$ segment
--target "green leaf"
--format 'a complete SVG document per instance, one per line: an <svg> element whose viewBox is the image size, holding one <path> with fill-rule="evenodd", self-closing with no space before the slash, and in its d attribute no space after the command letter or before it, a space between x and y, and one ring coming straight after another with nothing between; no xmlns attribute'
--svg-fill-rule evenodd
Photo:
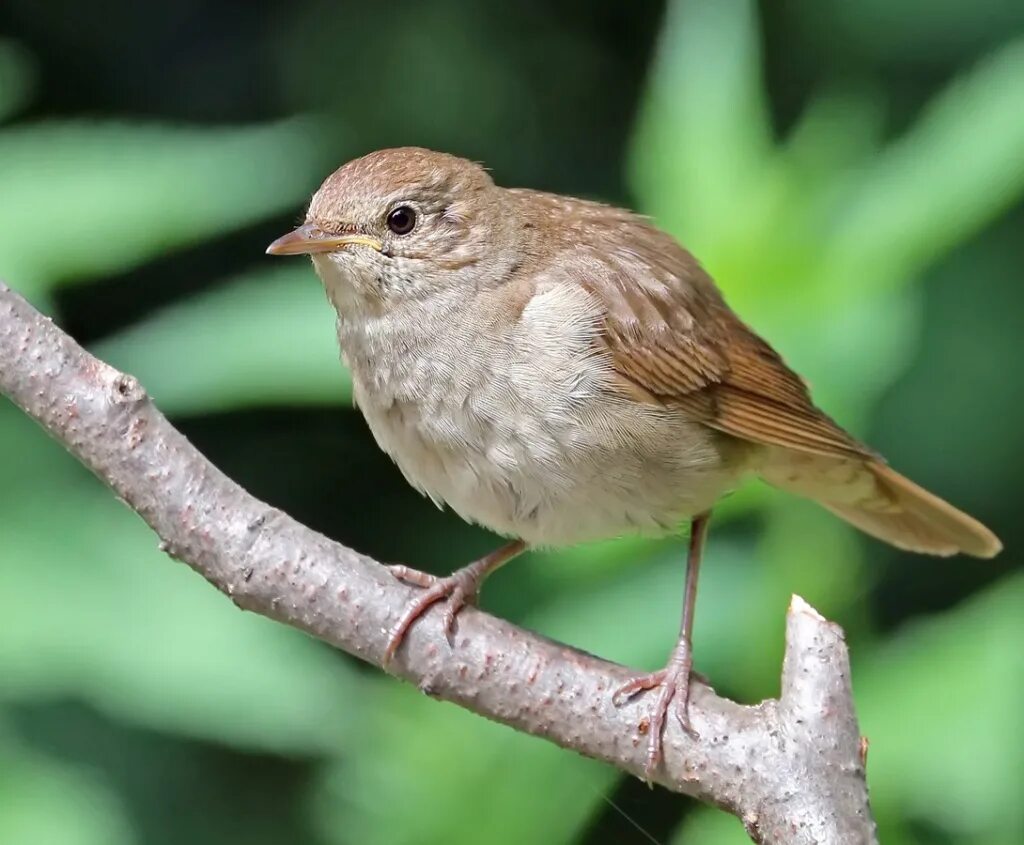
<svg viewBox="0 0 1024 845"><path fill-rule="evenodd" d="M770 143L770 131L762 92L756 14L750 0L721 3L713 0L675 0L669 7L659 42L656 62L641 114L635 148L644 152L632 158L632 175L639 194L645 198L645 208L670 230L687 230L688 237L700 242L709 231L721 239L724 229L742 228L748 218L735 201L738 196L749 197L749 179L761 171Z"/></svg>
<svg viewBox="0 0 1024 845"><path fill-rule="evenodd" d="M872 801L880 820L909 815L947 830L952 841L1017 841L1024 828L1024 808L1019 799L1024 776L1024 749L1018 740L1021 724L1020 702L1024 699L1024 654L1018 646L1024 642L1024 576L1008 577L951 611L909 625L875 654L868 657L854 649L854 684L862 732L871 740L868 769Z"/></svg>
<svg viewBox="0 0 1024 845"><path fill-rule="evenodd" d="M310 122L293 120L265 126L209 129L86 122L53 122L0 130L0 229L4 234L0 249L0 277L14 280L25 293L130 268L159 255L236 228L297 205L319 176L320 166Z"/></svg>
<svg viewBox="0 0 1024 845"><path fill-rule="evenodd" d="M480 842L483 830L489 845L528 842L571 842L618 776L610 767L573 755L547 743L484 720L448 704L426 699L411 688L380 684L368 711L373 714L360 743L348 758L327 771L313 806L324 842L387 842L393 845L469 845ZM381 796L396 796L402 811L396 814L394 803Z"/></svg>
<svg viewBox="0 0 1024 845"><path fill-rule="evenodd" d="M1024 188L1024 42L1018 39L990 56L938 96L915 126L869 165L851 174L846 195L838 200L837 225L828 238L831 262L848 269L844 281L870 286L906 281L973 233L1016 200Z"/></svg>
<svg viewBox="0 0 1024 845"><path fill-rule="evenodd" d="M319 753L341 749L359 722L358 677L345 659L304 635L253 614L242 613L194 573L158 552L152 533L93 479L61 480L57 497L44 474L18 484L18 499L6 501L0 519L0 614L5 632L0 641L0 700L36 701L71 696L126 721L247 748L294 753Z"/></svg>
<svg viewBox="0 0 1024 845"><path fill-rule="evenodd" d="M14 504L22 498L24 480L51 485L51 489L59 489L61 485L84 477L88 474L76 461L70 460L61 447L51 440L37 424L4 397L0 395L0 524L4 524L8 499Z"/></svg>
<svg viewBox="0 0 1024 845"><path fill-rule="evenodd" d="M85 768L61 764L19 746L4 731L0 730L0 842L16 845L39 842L48 845L127 845L136 841L127 814L114 791L93 772Z"/></svg>
<svg viewBox="0 0 1024 845"><path fill-rule="evenodd" d="M670 845L735 845L749 845L750 841L740 820L729 814L713 808L700 807L686 817L685 821L676 831L670 841Z"/></svg>
<svg viewBox="0 0 1024 845"><path fill-rule="evenodd" d="M329 404L351 401L351 382L339 359L334 328L334 314L314 273L305 262L276 265L164 309L96 345L92 351L102 359L137 376L164 412L177 414L215 411L260 404Z"/></svg>
<svg viewBox="0 0 1024 845"><path fill-rule="evenodd" d="M785 143L784 154L796 169L793 174L801 177L803 190L816 195L837 172L862 164L879 150L884 129L884 100L880 91L872 89L856 88L852 90L839 90L827 91L811 101Z"/></svg>

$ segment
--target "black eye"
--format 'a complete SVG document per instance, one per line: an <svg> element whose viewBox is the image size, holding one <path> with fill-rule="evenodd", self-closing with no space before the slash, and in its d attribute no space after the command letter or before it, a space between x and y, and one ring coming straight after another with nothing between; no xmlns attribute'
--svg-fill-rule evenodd
<svg viewBox="0 0 1024 845"><path fill-rule="evenodd" d="M387 217L387 224L389 229L396 235L405 235L412 231L416 222L416 214L412 208L405 206L399 206L390 212Z"/></svg>

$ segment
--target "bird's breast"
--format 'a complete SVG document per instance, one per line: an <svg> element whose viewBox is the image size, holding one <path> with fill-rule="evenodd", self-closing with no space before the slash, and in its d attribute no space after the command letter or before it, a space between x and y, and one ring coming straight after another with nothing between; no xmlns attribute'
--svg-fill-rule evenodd
<svg viewBox="0 0 1024 845"><path fill-rule="evenodd" d="M520 537L533 544L556 545L606 537L633 530L669 531L687 516L709 506L735 474L724 464L716 435L678 412L627 401L609 389L610 363L595 351L596 316L586 294L574 288L541 290L523 307L511 308L494 293L471 302L389 312L385 316L339 318L338 333L343 355L352 372L356 400L379 446L393 458L410 483L440 504L501 534Z"/></svg>

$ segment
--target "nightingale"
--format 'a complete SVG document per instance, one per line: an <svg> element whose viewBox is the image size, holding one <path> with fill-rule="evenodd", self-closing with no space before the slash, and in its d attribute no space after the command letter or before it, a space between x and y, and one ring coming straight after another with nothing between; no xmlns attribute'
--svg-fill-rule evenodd
<svg viewBox="0 0 1024 845"><path fill-rule="evenodd" d="M532 190L499 188L482 166L461 158L416 147L377 151L349 162L329 176L312 198L304 224L270 244L268 254L309 256L337 313L337 334L344 361L351 371L355 400L378 443L413 486L434 501L510 540L504 546L442 579L404 566L391 567L396 577L421 589L390 632L386 658L391 659L413 622L435 603L443 602L446 631L489 574L529 547L555 547L635 532L667 534L690 522L680 635L664 669L633 678L613 694L616 705L647 690L651 695L646 766L649 779L661 761L664 725L671 708L687 731L696 585L710 514L717 500L750 476L817 502L862 531L902 549L929 554L993 557L1002 545L984 525L902 476L815 406L804 383L769 344L743 323L693 256L644 217L609 205Z"/></svg>

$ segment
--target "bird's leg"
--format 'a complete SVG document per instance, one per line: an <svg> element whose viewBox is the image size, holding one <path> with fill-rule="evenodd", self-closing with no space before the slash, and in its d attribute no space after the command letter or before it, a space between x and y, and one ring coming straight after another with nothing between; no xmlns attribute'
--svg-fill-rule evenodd
<svg viewBox="0 0 1024 845"><path fill-rule="evenodd" d="M526 544L521 540L514 540L444 578L399 565L388 567L389 571L401 581L423 588L424 592L411 601L389 633L385 656L385 664L391 660L412 624L434 604L441 601L446 601L444 617L445 630L451 640L456 615L465 605L474 603L483 582L493 572L525 550Z"/></svg>
<svg viewBox="0 0 1024 845"><path fill-rule="evenodd" d="M699 571L710 513L704 513L692 518L685 580L683 608L679 639L664 670L630 679L615 692L613 700L616 705L620 705L637 694L649 690L657 690L658 694L650 717L648 733L649 737L645 773L650 781L662 757L664 727L669 707L675 699L677 717L684 730L693 734L688 715L689 690L692 662L692 629Z"/></svg>

